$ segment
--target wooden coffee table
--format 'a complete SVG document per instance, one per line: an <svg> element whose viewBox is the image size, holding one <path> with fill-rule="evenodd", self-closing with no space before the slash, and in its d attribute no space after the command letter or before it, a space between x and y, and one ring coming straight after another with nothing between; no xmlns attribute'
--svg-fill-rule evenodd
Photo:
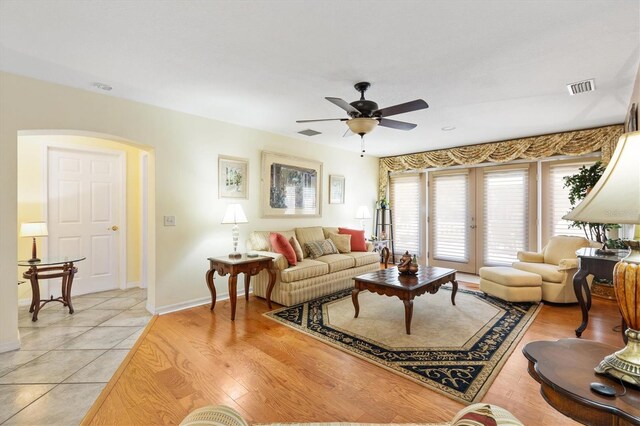
<svg viewBox="0 0 640 426"><path fill-rule="evenodd" d="M579 339L564 339L556 341L535 341L527 344L522 350L529 363L528 371L533 378L541 384L541 393L545 400L558 411L581 423L588 425L640 425L640 390L626 385L626 394L615 397L602 396L592 391L589 386L593 382L599 382L615 388L618 394L622 394L624 391L618 380L606 375L595 374L594 369L604 357L620 349L615 347L592 341Z"/></svg>
<svg viewBox="0 0 640 426"><path fill-rule="evenodd" d="M456 270L437 267L420 266L417 275L400 275L396 267L363 274L355 277L355 287L352 292L352 299L355 310L355 319L359 314L358 293L363 290L387 296L396 296L404 302L405 310L405 319L406 333L410 334L411 323L413 311L413 299L425 293L435 294L443 284L451 282L453 286L451 297L452 305L455 305L455 296L459 286L455 278Z"/></svg>

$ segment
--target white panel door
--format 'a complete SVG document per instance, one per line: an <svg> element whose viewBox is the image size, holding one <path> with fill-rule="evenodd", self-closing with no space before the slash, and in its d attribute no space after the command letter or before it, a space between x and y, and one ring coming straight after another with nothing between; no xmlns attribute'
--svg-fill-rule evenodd
<svg viewBox="0 0 640 426"><path fill-rule="evenodd" d="M83 256L87 259L77 264L78 272L75 276L71 294L82 294L120 288L119 273L120 199L122 190L121 166L119 157L115 155L53 148L48 151L48 189L49 253L51 257ZM52 285L50 290L55 290L56 286Z"/></svg>

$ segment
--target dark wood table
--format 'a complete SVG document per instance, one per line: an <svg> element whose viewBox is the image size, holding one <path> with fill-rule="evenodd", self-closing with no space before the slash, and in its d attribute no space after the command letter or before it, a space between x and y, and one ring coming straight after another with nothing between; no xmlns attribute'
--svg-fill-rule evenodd
<svg viewBox="0 0 640 426"><path fill-rule="evenodd" d="M29 312L32 313L32 322L37 321L40 309L49 302L56 301L69 308L69 313L73 315L74 311L71 300L71 290L74 277L78 270L74 263L79 262L87 258L79 257L53 258L44 258L36 262L32 262L28 260L20 260L17 265L23 267L28 267L29 269L23 273L23 278L30 280L32 292L32 299ZM41 299L39 284L39 280L53 279L54 278L62 278L61 287L61 296L57 298Z"/></svg>
<svg viewBox="0 0 640 426"><path fill-rule="evenodd" d="M601 278L613 281L613 269L616 263L625 257L630 252L627 250L613 250L615 255L600 255L596 253L597 248L583 248L576 251L576 255L579 261L579 268L573 278L573 283L575 294L582 312L582 322L575 331L576 337L581 337L582 333L586 328L588 323L588 313L591 308L592 300L591 292L588 285L587 276L592 275L596 278Z"/></svg>
<svg viewBox="0 0 640 426"><path fill-rule="evenodd" d="M443 268L426 266L420 266L417 275L400 275L396 267L372 272L354 277L355 284L352 293L352 299L355 310L355 319L359 314L358 292L365 290L387 296L396 296L403 301L405 308L405 321L406 333L410 334L411 323L413 311L413 299L425 293L435 294L443 284L451 282L453 286L451 297L452 305L455 305L455 298L458 288L458 284L455 278L456 270Z"/></svg>
<svg viewBox="0 0 640 426"><path fill-rule="evenodd" d="M268 306L271 310L271 293L275 284L276 273L272 268L272 258L267 256L249 257L244 253L240 258L231 258L227 256L214 257L208 258L211 266L206 274L206 283L211 293L212 299L210 310L214 309L216 302L216 292L214 282L214 273L217 272L219 276L230 275L228 280L229 296L231 304L231 319L235 320L237 292L237 275L244 272L245 295L245 299L249 300L249 295L250 277L257 274L264 269L268 271L270 278L266 296Z"/></svg>
<svg viewBox="0 0 640 426"><path fill-rule="evenodd" d="M590 388L591 382L599 382L615 388L618 394L623 394L623 388L618 380L606 375L595 374L594 369L604 357L620 349L615 347L592 341L577 339L564 339L557 341L537 341L527 344L522 350L529 362L528 371L531 376L541 384L541 394L552 407L569 417L586 425L640 425L640 389L627 387L625 396L607 397L593 392Z"/></svg>

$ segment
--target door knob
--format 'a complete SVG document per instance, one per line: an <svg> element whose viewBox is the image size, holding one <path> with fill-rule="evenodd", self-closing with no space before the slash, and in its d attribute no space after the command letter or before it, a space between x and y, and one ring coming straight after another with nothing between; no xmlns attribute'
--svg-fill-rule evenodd
<svg viewBox="0 0 640 426"><path fill-rule="evenodd" d="M116 225L115 225L110 228L108 228L108 230L117 231L119 230L119 227Z"/></svg>

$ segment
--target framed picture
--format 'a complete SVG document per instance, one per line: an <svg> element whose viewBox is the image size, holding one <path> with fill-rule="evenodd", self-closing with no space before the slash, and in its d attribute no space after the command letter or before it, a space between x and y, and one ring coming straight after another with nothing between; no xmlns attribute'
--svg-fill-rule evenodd
<svg viewBox="0 0 640 426"><path fill-rule="evenodd" d="M633 102L629 110L625 121L624 130L625 133L637 131L638 129L638 105Z"/></svg>
<svg viewBox="0 0 640 426"><path fill-rule="evenodd" d="M329 175L329 204L344 204L345 200L345 177L338 175Z"/></svg>
<svg viewBox="0 0 640 426"><path fill-rule="evenodd" d="M263 151L262 156L262 167L261 204L263 217L321 217L321 211L322 163L312 160Z"/></svg>
<svg viewBox="0 0 640 426"><path fill-rule="evenodd" d="M218 159L218 198L248 198L248 159L225 156L220 155Z"/></svg>

